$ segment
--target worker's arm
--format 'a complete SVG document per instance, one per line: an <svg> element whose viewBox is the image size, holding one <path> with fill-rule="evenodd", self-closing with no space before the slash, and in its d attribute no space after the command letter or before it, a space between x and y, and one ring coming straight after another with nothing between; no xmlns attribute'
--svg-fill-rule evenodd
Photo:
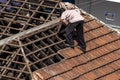
<svg viewBox="0 0 120 80"><path fill-rule="evenodd" d="M66 15L66 11L64 11L61 16L60 18L60 22L61 22L65 25L69 24L68 23L67 18L66 20L67 13Z"/></svg>
<svg viewBox="0 0 120 80"><path fill-rule="evenodd" d="M69 24L68 23L68 21L64 19L60 19L60 22L64 24L65 25Z"/></svg>
<svg viewBox="0 0 120 80"><path fill-rule="evenodd" d="M61 19L60 17L60 22L63 22L64 19Z"/></svg>

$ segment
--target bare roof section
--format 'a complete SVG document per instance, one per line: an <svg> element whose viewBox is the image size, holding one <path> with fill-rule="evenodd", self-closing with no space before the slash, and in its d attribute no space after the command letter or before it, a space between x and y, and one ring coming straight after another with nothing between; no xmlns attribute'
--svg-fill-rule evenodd
<svg viewBox="0 0 120 80"><path fill-rule="evenodd" d="M1 0L0 5L0 11L1 15L0 22L0 39L3 39L10 36L21 32L37 26L50 21L58 17L59 15L59 4L58 4L60 0Z"/></svg>

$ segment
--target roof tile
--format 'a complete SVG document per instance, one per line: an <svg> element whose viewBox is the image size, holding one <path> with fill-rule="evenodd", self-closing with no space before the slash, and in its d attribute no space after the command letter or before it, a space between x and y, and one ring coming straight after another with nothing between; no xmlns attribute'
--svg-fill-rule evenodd
<svg viewBox="0 0 120 80"><path fill-rule="evenodd" d="M55 78L57 79L55 80L60 80L56 78L58 78L58 77L62 78L61 77L65 79L63 80L91 80L100 79L104 80L108 78L109 80L109 76L113 75L112 76L112 80L116 79L115 80L119 79L118 74L116 76L115 73L120 69L118 64L120 63L120 48L119 44L117 47L116 45L120 43L120 38L115 32L110 30L110 29L105 26L104 26L99 22L98 21L91 18L89 17L88 19L85 15L86 20L86 24L84 26L85 38L87 45L87 53L85 54L82 53L80 49L79 51L77 47L76 46L74 50L69 48L64 49L59 51L59 54L61 54L65 57L65 61L63 61L60 63L58 64L65 64L65 65L61 67L65 67L67 66L71 67L67 70L61 70L64 71L48 78L48 79L53 80L51 79Z"/></svg>

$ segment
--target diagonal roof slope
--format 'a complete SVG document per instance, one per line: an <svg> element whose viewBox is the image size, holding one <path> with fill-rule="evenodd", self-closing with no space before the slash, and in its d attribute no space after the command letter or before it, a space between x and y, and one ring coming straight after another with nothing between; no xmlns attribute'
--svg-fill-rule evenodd
<svg viewBox="0 0 120 80"><path fill-rule="evenodd" d="M59 27L60 27L58 23L50 25L50 23L45 24L43 23L49 22L54 19L58 17L59 17L59 8L58 4L60 0L1 0L0 3L1 18L0 19L0 65L0 79L3 80L30 80L32 75L31 76L31 72L43 67L47 66L54 63L61 61L63 58L62 56L56 53L56 51L64 48L65 46L64 40L60 39L62 38L56 35L57 31L58 33ZM44 25L42 26L35 27L38 25L41 25L42 24ZM28 34L29 32L29 35L25 35L23 34ZM54 60L54 58L56 59L57 57L57 60ZM47 28L44 27L47 26ZM57 46L61 45L60 46L60 47ZM50 62L50 63L47 62L51 61ZM49 26L47 25L48 24L49 24ZM45 29L40 29L43 28ZM37 32L36 30L37 28Z"/></svg>
<svg viewBox="0 0 120 80"><path fill-rule="evenodd" d="M86 22L84 26L85 39L87 44L87 53L84 54L83 52L76 47L74 50L70 48L66 48L59 51L57 52L60 54L65 58L65 60L59 63L51 65L52 66L46 67L36 71L33 73L36 78L39 78L39 80L119 80L120 78L120 40L120 36L117 35L116 32L115 32L111 30L102 23L89 15L86 15L84 16L86 20L85 20Z"/></svg>
<svg viewBox="0 0 120 80"><path fill-rule="evenodd" d="M66 47L64 38L63 37L58 35L59 27L60 27L59 23L56 23L56 24L48 26L45 28L35 31L26 35L19 35L17 36L18 38L11 41L9 38L14 37L14 35L6 39L10 40L8 43L3 44L0 48L0 79L2 80L6 80L10 79L15 80L31 80L32 74L31 74L32 72L44 67L48 66L52 64L57 63L64 59L65 58L61 55L57 53L57 51ZM17 33L15 36L16 38ZM29 31L28 29L27 33ZM4 41L3 39L2 43ZM21 37L18 37L19 36Z"/></svg>
<svg viewBox="0 0 120 80"><path fill-rule="evenodd" d="M11 30L12 29L10 26L12 22L16 22L16 16L20 16L24 14L23 13L19 14L19 10L24 10L24 5L26 4L30 4L34 6L34 7L29 9L32 13L33 11L33 15L37 13L38 12L39 14L39 9L41 5L46 5L43 7L49 7L53 6L50 14L49 11L42 14L49 14L49 18L50 18L50 15L54 15L53 12L57 12L58 15L57 15L53 17L58 17L59 13L59 12L56 6L58 5L59 1L60 0L40 0L40 2L32 2L24 0L18 0L20 1L14 0L23 4L20 8L15 6L11 6L14 8L17 8L17 12L13 13L4 11L10 2L5 3L4 8L2 8L3 12L1 12L11 16L12 15L14 16L11 22L7 25L1 25L0 28L3 32L1 30L1 34L0 47L0 79L3 80L31 80L32 78L35 80L92 80L97 79L108 80L119 80L120 78L120 44L120 36L118 36L115 32L111 30L102 23L96 19L87 14L85 15L84 15L86 22L84 26L85 39L87 44L87 53L83 54L81 50L80 50L76 47L74 50L70 48L66 47L65 41L65 37L63 35L59 34L59 30L61 26L57 21L51 21L52 19L46 18L44 24L41 25L37 27L38 30L36 30L36 24L37 26L36 21L40 19L41 21L42 17L37 19L33 16L25 18L26 15L22 16L28 21L24 21L24 18L19 18L20 22L26 23L20 30L16 35L11 34ZM34 18L35 20L34 24L29 23L29 21L29 20L33 20ZM28 24L33 27L25 28L27 24ZM7 20L12 19L7 16L5 19L7 22ZM33 8L36 7L37 8L34 12ZM47 5L50 1L51 5ZM20 28L18 26L15 30ZM45 2L47 4L42 4ZM13 33L15 31L13 30L12 30ZM25 29L26 31L22 30ZM53 23L55 24L50 24ZM51 25L46 25L49 24ZM5 32L7 31L8 33Z"/></svg>

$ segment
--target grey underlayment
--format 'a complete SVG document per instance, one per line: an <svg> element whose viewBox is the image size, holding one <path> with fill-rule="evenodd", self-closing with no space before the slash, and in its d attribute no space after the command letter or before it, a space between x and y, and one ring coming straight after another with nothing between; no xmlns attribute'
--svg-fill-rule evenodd
<svg viewBox="0 0 120 80"><path fill-rule="evenodd" d="M35 31L34 31L31 33L23 35L7 43L0 46L0 80L31 80L31 74L32 72L41 68L46 67L52 64L59 62L64 59L64 57L60 55L57 51L66 47L65 42L64 36L63 36L59 34L59 30L61 26L59 23L55 23L57 24L50 25L45 28ZM3 3L2 0L0 2L1 15L0 18L0 41L2 40L18 34L22 32L27 31L38 26L38 25L42 25L51 21L55 19L60 16L59 6L58 4L60 0L7 0L3 0Z"/></svg>

